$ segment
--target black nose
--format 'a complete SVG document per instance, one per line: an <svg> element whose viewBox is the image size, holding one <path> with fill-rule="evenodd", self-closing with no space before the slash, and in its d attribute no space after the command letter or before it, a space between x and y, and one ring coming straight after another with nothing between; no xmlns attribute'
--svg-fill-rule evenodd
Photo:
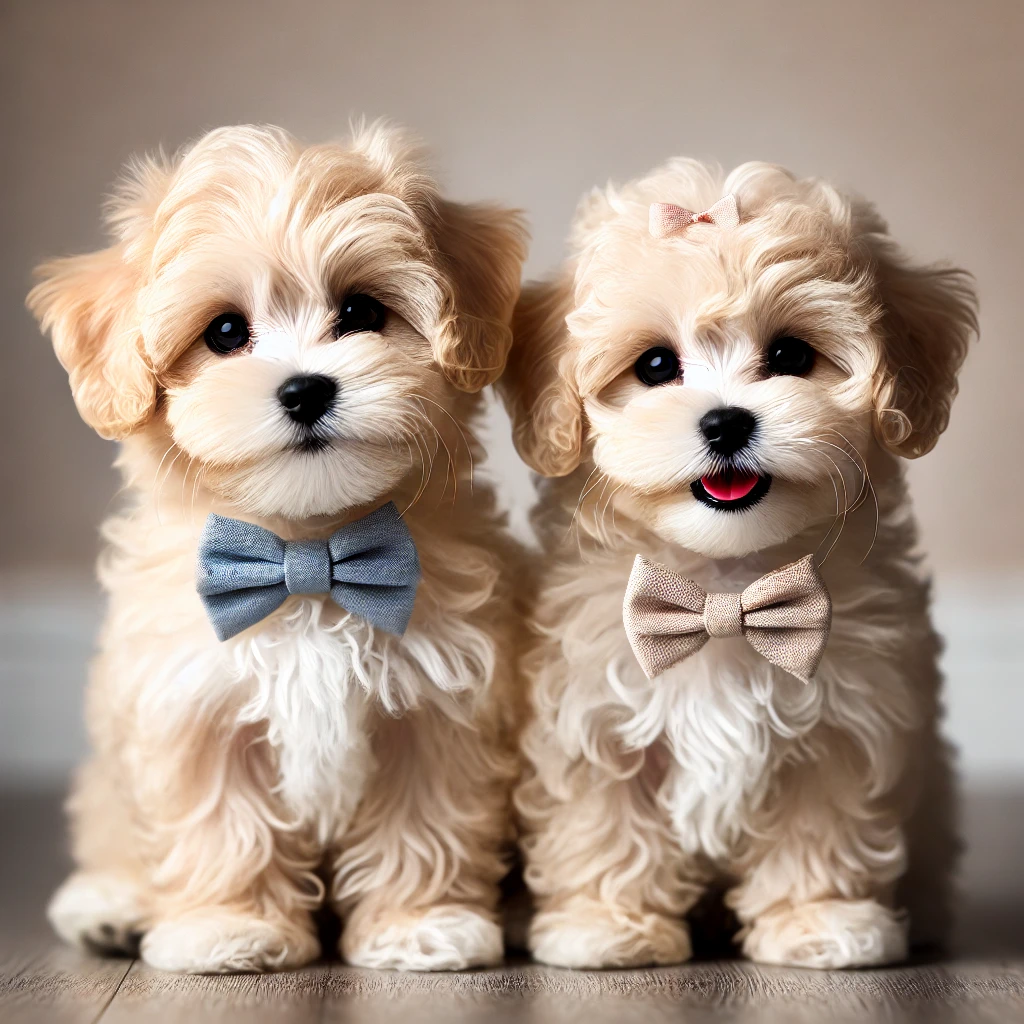
<svg viewBox="0 0 1024 1024"><path fill-rule="evenodd" d="M710 411L701 418L699 425L711 451L722 456L732 455L744 448L747 444L757 425L756 417L747 410L737 407L722 407Z"/></svg>
<svg viewBox="0 0 1024 1024"><path fill-rule="evenodd" d="M281 404L293 420L310 427L327 412L331 405L337 392L337 383L330 378L322 375L303 375L290 378L281 385L277 392L277 396Z"/></svg>

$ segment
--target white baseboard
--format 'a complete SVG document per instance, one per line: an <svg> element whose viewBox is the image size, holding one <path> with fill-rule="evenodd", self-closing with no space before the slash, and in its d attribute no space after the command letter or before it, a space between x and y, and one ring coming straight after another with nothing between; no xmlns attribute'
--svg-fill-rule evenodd
<svg viewBox="0 0 1024 1024"><path fill-rule="evenodd" d="M996 783L1007 781L1024 784L1024 645L1020 644L1024 619L1024 580L1018 576L979 575L942 578L936 581L934 613L937 629L946 642L943 664L946 681L947 733L960 750L962 772L971 780Z"/></svg>

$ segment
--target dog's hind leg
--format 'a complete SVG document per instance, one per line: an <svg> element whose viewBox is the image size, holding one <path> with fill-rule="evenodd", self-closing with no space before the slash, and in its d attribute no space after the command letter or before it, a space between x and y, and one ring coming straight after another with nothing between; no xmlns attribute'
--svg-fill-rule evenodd
<svg viewBox="0 0 1024 1024"><path fill-rule="evenodd" d="M56 932L67 941L95 952L131 954L136 953L147 915L142 878L143 872L125 794L116 783L117 773L113 765L95 756L83 765L76 775L67 807L72 831L72 852L77 868L57 890L48 906L47 915Z"/></svg>

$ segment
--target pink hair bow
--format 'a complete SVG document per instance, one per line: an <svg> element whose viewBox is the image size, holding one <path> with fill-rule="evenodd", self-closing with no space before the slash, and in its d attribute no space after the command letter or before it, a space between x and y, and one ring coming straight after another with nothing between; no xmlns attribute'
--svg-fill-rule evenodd
<svg viewBox="0 0 1024 1024"><path fill-rule="evenodd" d="M728 228L739 225L739 213L735 195L729 194L718 201L706 211L698 213L673 204L661 203L651 204L649 212L649 229L652 236L660 238L675 234L696 223L701 222L709 223Z"/></svg>

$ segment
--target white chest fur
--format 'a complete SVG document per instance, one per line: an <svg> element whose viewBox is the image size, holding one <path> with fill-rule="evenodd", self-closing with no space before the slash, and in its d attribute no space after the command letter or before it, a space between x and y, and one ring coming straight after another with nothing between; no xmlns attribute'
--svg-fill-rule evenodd
<svg viewBox="0 0 1024 1024"><path fill-rule="evenodd" d="M287 609L232 645L233 670L250 686L251 697L238 714L242 722L267 722L267 738L278 754L281 798L300 820L314 825L322 842L346 829L360 800L372 762L366 724L370 696L385 660L384 641L363 621L353 616L335 615L322 599L304 598L291 602Z"/></svg>
<svg viewBox="0 0 1024 1024"><path fill-rule="evenodd" d="M759 804L789 743L819 721L822 692L769 665L741 638L709 642L702 650L650 682L643 676L626 646L607 676L618 698L630 708L631 715L619 728L626 745L637 750L661 742L669 755L667 775L659 797L684 850L716 858L727 857L739 837L738 824L749 819L749 809Z"/></svg>
<svg viewBox="0 0 1024 1024"><path fill-rule="evenodd" d="M702 651L668 672L658 682L667 689L662 717L662 737L671 754L669 771L660 796L683 849L715 858L726 858L740 839L741 823L749 821L753 810L761 804L781 762L793 741L820 721L821 689L815 684L806 685L764 661L741 639L711 641Z"/></svg>
<svg viewBox="0 0 1024 1024"><path fill-rule="evenodd" d="M323 597L291 598L281 611L226 646L232 673L250 696L238 714L243 722L266 722L268 739L278 753L281 798L300 820L314 824L322 841L343 833L352 819L374 765L367 722L372 713L403 714L429 703L455 718L465 718L467 704L488 685L495 668L494 640L482 627L456 615L425 616L400 639L376 630L360 617L348 614Z"/></svg>

